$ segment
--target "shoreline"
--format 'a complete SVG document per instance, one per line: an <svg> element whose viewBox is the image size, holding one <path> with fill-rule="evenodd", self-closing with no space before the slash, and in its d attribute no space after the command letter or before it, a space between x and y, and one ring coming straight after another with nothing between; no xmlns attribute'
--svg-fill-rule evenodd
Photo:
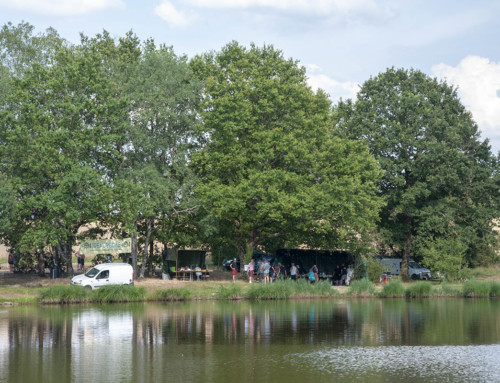
<svg viewBox="0 0 500 383"><path fill-rule="evenodd" d="M472 280L464 283L410 282L400 282L388 284L374 284L366 280L353 282L350 286L332 286L327 282L322 282L312 285L305 281L294 282L290 280L285 282L277 282L270 284L250 283L240 280L235 283L226 280L192 281L163 280L156 278L146 278L136 281L135 286L109 286L95 290L89 291L77 286L71 286L66 278L52 279L22 275L21 277L13 278L8 284L4 283L6 279L0 277L0 306L72 304L89 304L145 302L214 301L239 301L319 299L386 298L424 299L441 298L495 298L500 296L500 282Z"/></svg>

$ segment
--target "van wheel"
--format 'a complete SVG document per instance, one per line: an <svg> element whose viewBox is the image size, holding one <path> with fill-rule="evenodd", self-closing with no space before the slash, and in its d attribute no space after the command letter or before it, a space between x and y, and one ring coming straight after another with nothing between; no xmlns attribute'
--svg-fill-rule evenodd
<svg viewBox="0 0 500 383"><path fill-rule="evenodd" d="M418 275L417 274L413 274L412 276L411 274L411 279L415 280L419 279Z"/></svg>
<svg viewBox="0 0 500 383"><path fill-rule="evenodd" d="M88 290L92 290L92 287L88 285L84 287L86 288L84 289Z"/></svg>

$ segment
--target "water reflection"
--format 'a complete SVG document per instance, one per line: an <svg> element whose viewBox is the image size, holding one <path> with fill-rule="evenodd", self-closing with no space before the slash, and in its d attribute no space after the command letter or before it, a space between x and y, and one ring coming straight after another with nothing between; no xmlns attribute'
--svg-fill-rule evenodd
<svg viewBox="0 0 500 383"><path fill-rule="evenodd" d="M442 381L445 375L447 381L499 381L500 349L500 301L450 299L413 301L373 300L329 300L255 303L245 302L194 302L182 304L153 304L59 307L17 307L0 310L0 382L37 382L41 381L68 382L146 382L164 380L231 382L272 380L277 383L299 378L305 382L331 380L332 376L340 378L355 377L360 381L392 381L396 376L411 380ZM236 367L238 372L237 380L232 373ZM474 378L466 378L471 374L476 374Z"/></svg>

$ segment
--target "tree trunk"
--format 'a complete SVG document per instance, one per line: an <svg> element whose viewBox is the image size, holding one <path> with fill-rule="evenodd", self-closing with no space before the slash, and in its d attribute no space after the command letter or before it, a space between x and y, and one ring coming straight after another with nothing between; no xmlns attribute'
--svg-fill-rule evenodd
<svg viewBox="0 0 500 383"><path fill-rule="evenodd" d="M154 249L154 242L152 241L150 241L150 245L148 261L147 270L147 274L149 277L153 277L154 275L153 267Z"/></svg>
<svg viewBox="0 0 500 383"><path fill-rule="evenodd" d="M132 265L134 273L134 275L138 276L137 259L138 252L137 237L137 221L135 221L134 224L134 228L132 233L131 234L131 251Z"/></svg>
<svg viewBox="0 0 500 383"><path fill-rule="evenodd" d="M408 213L405 221L407 228L405 235L404 249L402 259L400 273L403 279L409 279L408 270L408 263L410 258L412 238L412 220Z"/></svg>
<svg viewBox="0 0 500 383"><path fill-rule="evenodd" d="M153 219L151 218L147 218L146 221L147 226L147 230L146 237L143 250L142 259L141 269L140 271L139 278L144 278L145 274L146 266L146 261L149 248L149 244L151 236L152 228L152 223Z"/></svg>

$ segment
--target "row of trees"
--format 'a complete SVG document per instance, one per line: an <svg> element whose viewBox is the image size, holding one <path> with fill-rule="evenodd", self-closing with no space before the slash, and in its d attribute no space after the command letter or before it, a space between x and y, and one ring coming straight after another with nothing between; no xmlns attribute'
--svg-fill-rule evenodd
<svg viewBox="0 0 500 383"><path fill-rule="evenodd" d="M115 41L105 32L94 37L82 36L80 44L71 46L52 29L37 35L30 24L6 25L0 31L0 237L22 255L22 262L37 264L42 271L46 249L71 269L71 248L79 240L107 234L133 238L132 263L142 277L151 270L154 242L174 246L204 246L214 249L229 249L243 260L256 250L305 245L316 248L344 249L367 255L374 243L382 250L403 253L405 261L412 254L441 269L443 259L457 271L465 265L494 261L495 239L491 221L500 215L498 162L486 142L480 142L477 127L451 87L414 70L390 70L364 83L356 100L332 105L325 93L309 89L304 68L271 46L245 48L233 41L218 52L211 52L191 58L176 55L172 48L139 39L131 33Z"/></svg>

